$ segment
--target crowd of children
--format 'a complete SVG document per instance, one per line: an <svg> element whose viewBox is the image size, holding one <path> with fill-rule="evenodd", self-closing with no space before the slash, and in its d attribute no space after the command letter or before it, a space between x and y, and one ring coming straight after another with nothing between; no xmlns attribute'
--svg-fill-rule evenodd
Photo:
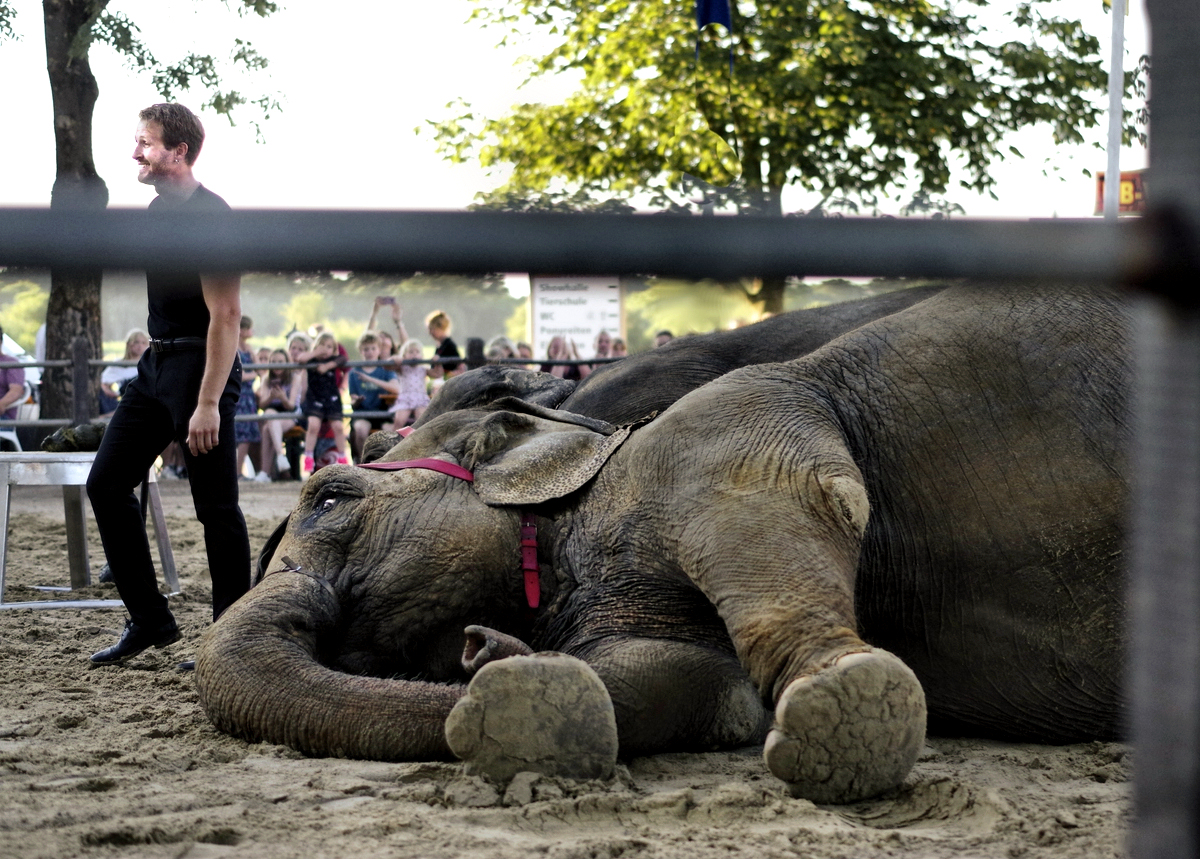
<svg viewBox="0 0 1200 859"><path fill-rule="evenodd" d="M377 298L366 331L357 339L357 360L368 365L347 367L352 359L333 333L315 325L310 336L297 330L288 336L286 349L251 351L252 319L243 317L239 347L242 363L259 365L257 371L245 373L238 414L261 415L268 420L238 421L239 467L248 480L246 460L258 466L254 481L303 478L327 464L348 463L359 456L370 434L381 429L397 430L418 420L430 401L431 394L446 378L461 370L457 348L450 336L451 321L446 313L437 310L426 319L426 328L435 344L433 357L443 359L430 365L423 342L408 337L400 306L391 298ZM344 426L347 413L352 411L349 434ZM248 456L256 444L260 455Z"/></svg>
<svg viewBox="0 0 1200 859"><path fill-rule="evenodd" d="M250 342L254 335L253 320L242 316L238 352L243 366L254 365L255 370L245 370L236 414L254 418L235 421L238 469L244 478L264 482L280 479L302 479L325 465L350 462L360 457L369 436L380 430L398 431L420 419L437 388L449 377L467 368L451 336L451 320L444 311L434 311L425 318L425 327L434 345L428 358L422 341L408 337L400 304L392 297L376 298L367 328L357 339L357 359L363 366L347 366L352 359L333 333L317 325L307 334L296 330L287 335L286 348L254 350ZM537 368L530 345L499 336L486 343L486 360L529 360L525 367ZM105 372L101 393L102 410L111 412L120 393L121 375L137 369L114 367ZM128 334L124 360L136 360L150 342L143 331L135 329ZM603 333L595 345L598 356L623 355L623 343ZM549 360L578 358L572 344L551 342ZM586 365L566 368L550 364L543 368L578 379L592 369Z"/></svg>

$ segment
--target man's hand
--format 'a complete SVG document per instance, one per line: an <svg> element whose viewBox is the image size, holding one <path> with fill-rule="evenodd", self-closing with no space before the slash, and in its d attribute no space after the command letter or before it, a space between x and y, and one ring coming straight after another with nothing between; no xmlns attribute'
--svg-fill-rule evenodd
<svg viewBox="0 0 1200 859"><path fill-rule="evenodd" d="M186 443L192 455L206 454L218 445L219 422L219 411L216 405L205 406L199 405L189 421Z"/></svg>

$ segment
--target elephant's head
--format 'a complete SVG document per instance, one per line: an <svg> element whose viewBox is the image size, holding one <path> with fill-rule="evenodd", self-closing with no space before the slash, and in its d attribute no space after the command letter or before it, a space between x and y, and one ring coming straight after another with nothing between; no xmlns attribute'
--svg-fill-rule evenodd
<svg viewBox="0 0 1200 859"><path fill-rule="evenodd" d="M311 753L397 759L446 754L442 723L466 679L463 667L464 626L479 624L519 636L530 615L521 568L520 510L575 492L592 478L629 432L596 421L508 400L489 410L463 410L446 414L399 442L375 467L335 466L319 470L305 485L295 509L274 539L261 582L208 631L198 652L196 677L203 706L215 725L242 737L286 743ZM542 581L542 604L553 598L553 583ZM423 460L440 469L397 466Z"/></svg>

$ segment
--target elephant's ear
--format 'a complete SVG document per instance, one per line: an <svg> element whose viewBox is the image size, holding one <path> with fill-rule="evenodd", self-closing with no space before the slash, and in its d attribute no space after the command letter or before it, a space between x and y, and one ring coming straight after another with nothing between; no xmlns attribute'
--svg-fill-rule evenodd
<svg viewBox="0 0 1200 859"><path fill-rule="evenodd" d="M474 489L482 500L489 505L532 505L570 494L591 479L629 435L630 428L616 429L603 425L610 432L603 432L575 421L547 410L544 417L541 408L525 405L522 412L503 410L488 415L467 435L456 441L460 449L452 452L474 475ZM584 419L587 424L603 423Z"/></svg>
<svg viewBox="0 0 1200 859"><path fill-rule="evenodd" d="M259 553L252 585L258 585L268 572L267 567L270 563L285 533L290 520L290 515L283 519L270 536Z"/></svg>

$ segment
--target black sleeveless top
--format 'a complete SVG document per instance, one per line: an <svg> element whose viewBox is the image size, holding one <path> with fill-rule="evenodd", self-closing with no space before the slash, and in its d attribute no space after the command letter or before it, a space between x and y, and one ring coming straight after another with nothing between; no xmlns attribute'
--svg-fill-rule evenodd
<svg viewBox="0 0 1200 859"><path fill-rule="evenodd" d="M162 339L181 337L206 337L209 328L210 316L202 291L199 274L194 272L147 270L148 306L148 332L151 338ZM177 202L160 195L150 202L148 212L155 213L185 211L227 211L231 208L222 198L200 185L187 199Z"/></svg>

